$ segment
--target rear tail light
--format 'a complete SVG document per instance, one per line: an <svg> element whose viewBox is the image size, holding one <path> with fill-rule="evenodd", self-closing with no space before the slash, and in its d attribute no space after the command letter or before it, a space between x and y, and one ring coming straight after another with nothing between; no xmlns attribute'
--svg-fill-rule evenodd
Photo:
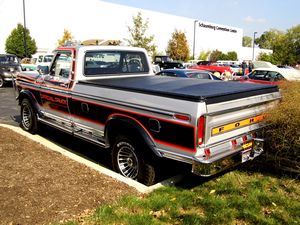
<svg viewBox="0 0 300 225"><path fill-rule="evenodd" d="M236 146L237 144L237 139L236 141L235 139L231 141L232 145L232 146Z"/></svg>
<svg viewBox="0 0 300 225"><path fill-rule="evenodd" d="M204 132L205 124L205 120L204 116L200 116L202 117L199 117L198 122L198 145L199 145L203 144L204 140Z"/></svg>
<svg viewBox="0 0 300 225"><path fill-rule="evenodd" d="M206 158L209 158L211 154L210 149L208 148L206 149L204 149L204 153Z"/></svg>
<svg viewBox="0 0 300 225"><path fill-rule="evenodd" d="M242 136L243 143L244 141L245 143L248 139L246 135Z"/></svg>

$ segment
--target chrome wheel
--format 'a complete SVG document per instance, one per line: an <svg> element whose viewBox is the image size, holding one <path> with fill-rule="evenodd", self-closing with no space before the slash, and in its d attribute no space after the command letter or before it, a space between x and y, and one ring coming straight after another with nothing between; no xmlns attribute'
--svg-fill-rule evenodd
<svg viewBox="0 0 300 225"><path fill-rule="evenodd" d="M112 165L114 170L124 176L128 178L133 179L146 185L151 185L155 183L156 173L154 167L152 163L151 156L148 151L149 151L148 146L139 139L136 135L130 136L119 134L114 140L112 148Z"/></svg>
<svg viewBox="0 0 300 225"><path fill-rule="evenodd" d="M23 99L22 103L21 104L21 126L24 130L29 132L33 134L37 132L38 130L38 126L37 115L35 112L31 103L28 99Z"/></svg>
<svg viewBox="0 0 300 225"><path fill-rule="evenodd" d="M122 175L129 178L134 179L136 179L139 171L138 165L138 158L134 151L134 149L129 143L125 142L121 142L117 144L120 146L117 156L117 161L119 169Z"/></svg>
<svg viewBox="0 0 300 225"><path fill-rule="evenodd" d="M23 108L22 113L22 124L24 128L24 129L29 130L32 124L32 114L31 109L27 106L29 105L25 105Z"/></svg>
<svg viewBox="0 0 300 225"><path fill-rule="evenodd" d="M2 77L0 75L0 88L4 86L4 81Z"/></svg>

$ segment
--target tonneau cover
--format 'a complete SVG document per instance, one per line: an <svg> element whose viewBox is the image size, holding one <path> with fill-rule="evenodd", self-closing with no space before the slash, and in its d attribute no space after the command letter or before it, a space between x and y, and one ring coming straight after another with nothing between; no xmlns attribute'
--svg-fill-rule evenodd
<svg viewBox="0 0 300 225"><path fill-rule="evenodd" d="M278 87L274 85L269 85L245 83L219 81L185 78L177 78L157 76L145 76L143 77L132 77L100 79L92 80L79 81L79 84L86 85L92 85L115 89L148 94L180 99L197 102L204 101L208 104L210 104L242 98L256 95L269 93L278 91Z"/></svg>

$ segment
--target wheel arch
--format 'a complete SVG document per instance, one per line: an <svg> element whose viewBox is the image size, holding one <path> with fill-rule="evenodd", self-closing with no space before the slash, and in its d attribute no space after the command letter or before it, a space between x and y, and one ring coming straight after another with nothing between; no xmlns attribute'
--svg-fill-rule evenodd
<svg viewBox="0 0 300 225"><path fill-rule="evenodd" d="M33 107L33 108L38 115L41 116L41 113L39 109L38 104L35 98L30 91L26 90L21 90L17 98L18 102L18 103L20 106L22 102L25 98L29 100Z"/></svg>
<svg viewBox="0 0 300 225"><path fill-rule="evenodd" d="M106 123L105 130L105 138L107 142L107 143L110 147L115 137L119 134L126 134L137 135L141 137L145 144L149 147L150 151L151 152L155 154L157 156L161 157L161 154L156 150L156 146L155 142L150 134L144 126L136 119L127 115L119 114L111 114Z"/></svg>

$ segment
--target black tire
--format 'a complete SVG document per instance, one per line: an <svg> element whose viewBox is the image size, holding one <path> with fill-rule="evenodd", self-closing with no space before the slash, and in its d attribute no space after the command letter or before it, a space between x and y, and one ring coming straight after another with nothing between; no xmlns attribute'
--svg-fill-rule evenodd
<svg viewBox="0 0 300 225"><path fill-rule="evenodd" d="M146 153L141 150L146 147L144 144L139 143L135 141L130 137L121 135L115 139L112 150L112 161L113 169L124 176L138 181L148 186L154 184L155 180L155 171L154 166L150 164L150 160L146 161Z"/></svg>
<svg viewBox="0 0 300 225"><path fill-rule="evenodd" d="M2 76L0 76L0 88L2 88L5 84L5 82Z"/></svg>
<svg viewBox="0 0 300 225"><path fill-rule="evenodd" d="M31 102L27 99L26 98L22 100L21 107L21 127L26 131L33 134L37 133L38 129L38 126L37 115L35 111L32 106Z"/></svg>

